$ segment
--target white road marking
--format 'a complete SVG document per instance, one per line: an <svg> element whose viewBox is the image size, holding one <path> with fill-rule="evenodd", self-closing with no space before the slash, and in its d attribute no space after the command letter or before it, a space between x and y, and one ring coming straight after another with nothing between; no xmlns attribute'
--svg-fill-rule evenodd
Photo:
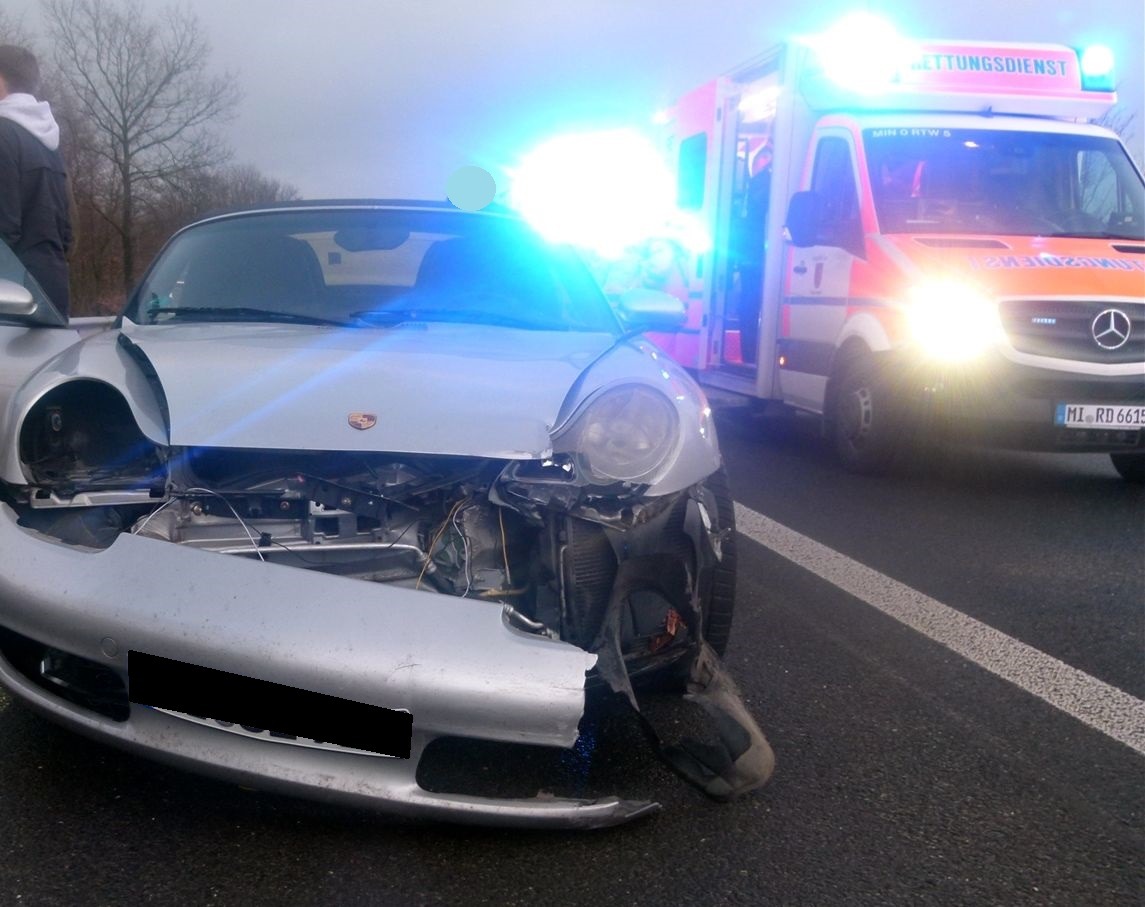
<svg viewBox="0 0 1145 907"><path fill-rule="evenodd" d="M853 596L1093 728L1145 755L1145 702L935 600L761 514L736 503L735 508L739 532Z"/></svg>

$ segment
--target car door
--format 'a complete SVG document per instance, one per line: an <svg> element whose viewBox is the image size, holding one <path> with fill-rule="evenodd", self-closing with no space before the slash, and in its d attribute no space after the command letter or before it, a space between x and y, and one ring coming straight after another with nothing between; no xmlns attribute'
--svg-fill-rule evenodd
<svg viewBox="0 0 1145 907"><path fill-rule="evenodd" d="M780 387L784 402L821 413L836 340L846 319L854 262L864 256L864 240L860 208L854 139L851 131L838 125L818 128L813 138L814 153L808 187L817 205L817 230L812 243L803 247L789 246L785 266L784 294L779 331Z"/></svg>

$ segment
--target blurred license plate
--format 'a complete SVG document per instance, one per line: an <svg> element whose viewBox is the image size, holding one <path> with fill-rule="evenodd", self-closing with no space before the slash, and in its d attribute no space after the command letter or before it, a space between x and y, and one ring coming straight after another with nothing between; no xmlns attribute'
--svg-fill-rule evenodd
<svg viewBox="0 0 1145 907"><path fill-rule="evenodd" d="M241 725L234 722L223 721L152 706L157 711L190 722L241 736L299 747L356 754L380 758L393 758L390 754L371 750L366 750L343 746L335 743L328 743L296 735L262 729L251 725Z"/></svg>
<svg viewBox="0 0 1145 907"><path fill-rule="evenodd" d="M148 706L181 718L247 736L304 746L358 750L407 759L411 757L412 717L409 711L388 709L131 650L128 661L130 702Z"/></svg>
<svg viewBox="0 0 1145 907"><path fill-rule="evenodd" d="M1066 428L1131 429L1145 427L1145 405L1108 405L1059 403L1055 409L1055 424Z"/></svg>

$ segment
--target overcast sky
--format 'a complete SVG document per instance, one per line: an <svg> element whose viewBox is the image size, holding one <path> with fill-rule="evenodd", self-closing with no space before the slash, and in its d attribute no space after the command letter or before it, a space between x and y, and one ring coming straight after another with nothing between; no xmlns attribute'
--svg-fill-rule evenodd
<svg viewBox="0 0 1145 907"><path fill-rule="evenodd" d="M212 65L234 73L244 93L236 118L222 128L239 162L253 164L267 175L293 184L307 197L444 197L446 180L456 167L475 163L497 172L538 139L573 128L646 122L651 113L694 85L733 67L790 34L815 31L843 12L863 7L885 14L910 36L1083 44L1105 42L1117 53L1123 98L1137 113L1132 145L1140 160L1145 114L1141 109L1145 76L1145 4L1140 0L952 0L786 3L749 0L389 0L195 0L191 3L213 47ZM0 7L38 31L38 0L0 0ZM144 9L160 9L165 0L143 0Z"/></svg>

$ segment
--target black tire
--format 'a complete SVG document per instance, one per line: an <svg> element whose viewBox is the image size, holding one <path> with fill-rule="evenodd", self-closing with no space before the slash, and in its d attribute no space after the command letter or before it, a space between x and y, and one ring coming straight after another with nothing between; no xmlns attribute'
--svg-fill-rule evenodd
<svg viewBox="0 0 1145 907"><path fill-rule="evenodd" d="M701 603L704 639L722 658L730 639L735 604L737 567L738 558L734 508L725 467L718 470L704 482L715 498L721 536L721 561L714 568L710 592L706 600ZM687 689L692 661L699 648L694 648L691 654L653 672L640 675L632 679L637 689L661 693L682 693Z"/></svg>
<svg viewBox="0 0 1145 907"><path fill-rule="evenodd" d="M737 566L738 557L734 506L725 467L721 467L705 483L716 499L718 521L723 537L721 546L722 558L715 568L710 598L705 602L703 623L704 637L719 655L723 655L730 639L735 605Z"/></svg>
<svg viewBox="0 0 1145 907"><path fill-rule="evenodd" d="M872 357L867 354L845 359L838 367L832 379L832 401L829 414L831 437L838 460L849 471L867 474L884 472L894 464L902 445L904 422L902 410Z"/></svg>
<svg viewBox="0 0 1145 907"><path fill-rule="evenodd" d="M1145 484L1145 453L1111 453L1110 456L1113 466L1125 481L1135 484Z"/></svg>

